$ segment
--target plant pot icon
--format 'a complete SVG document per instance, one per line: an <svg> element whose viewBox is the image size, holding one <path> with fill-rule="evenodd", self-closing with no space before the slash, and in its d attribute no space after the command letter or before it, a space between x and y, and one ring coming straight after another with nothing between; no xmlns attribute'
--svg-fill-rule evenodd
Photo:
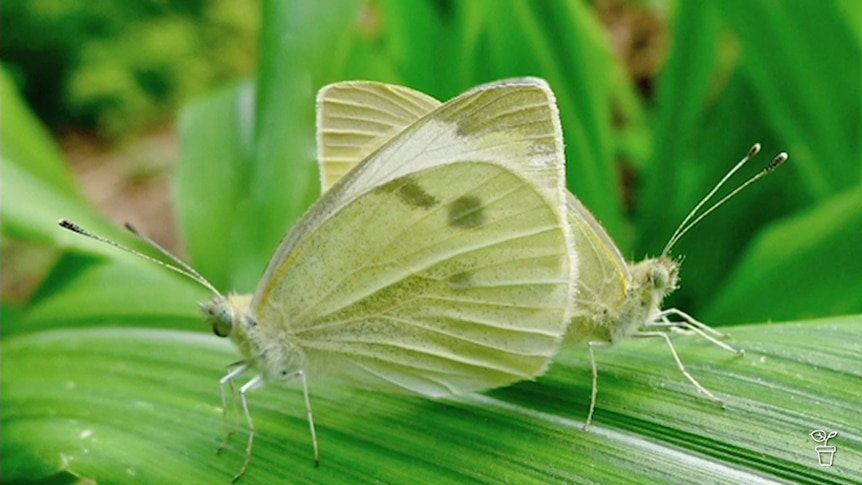
<svg viewBox="0 0 862 485"><path fill-rule="evenodd" d="M815 450L818 454L818 458L820 466L832 466L836 447L831 445L829 446L819 446L815 447Z"/></svg>
<svg viewBox="0 0 862 485"><path fill-rule="evenodd" d="M836 450L835 446L828 445L828 440L833 438L838 435L838 431L833 431L827 434L824 430L814 430L809 435L813 440L823 444L814 448L817 453L820 466L832 466L834 455Z"/></svg>

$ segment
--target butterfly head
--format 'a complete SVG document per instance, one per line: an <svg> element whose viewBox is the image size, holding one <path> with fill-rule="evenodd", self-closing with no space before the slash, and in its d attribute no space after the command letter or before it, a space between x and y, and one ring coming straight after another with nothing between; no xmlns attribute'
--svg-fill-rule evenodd
<svg viewBox="0 0 862 485"><path fill-rule="evenodd" d="M667 256L663 256L649 260L648 269L646 276L648 285L651 286L653 297L657 299L656 303L657 307L665 297L677 289L679 276L679 263Z"/></svg>
<svg viewBox="0 0 862 485"><path fill-rule="evenodd" d="M225 296L226 295L217 294L207 302L201 303L200 307L211 326L214 334L220 337L229 337L235 341L240 334L245 334L247 330L246 322L250 320L247 316L251 297L250 295L240 295L232 294Z"/></svg>
<svg viewBox="0 0 862 485"><path fill-rule="evenodd" d="M630 335L640 327L652 321L661 310L662 301L678 287L679 271L679 262L674 260L667 256L663 256L645 260L630 266L631 276L631 283L627 294L619 324L615 329L614 338Z"/></svg>
<svg viewBox="0 0 862 485"><path fill-rule="evenodd" d="M633 269L633 288L640 291L643 301L656 312L664 298L677 289L679 277L679 262L667 256L648 259L635 265Z"/></svg>

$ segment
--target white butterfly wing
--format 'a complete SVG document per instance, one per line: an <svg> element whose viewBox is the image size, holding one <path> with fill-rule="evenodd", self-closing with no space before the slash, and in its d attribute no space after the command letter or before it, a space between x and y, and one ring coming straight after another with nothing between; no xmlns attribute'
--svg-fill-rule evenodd
<svg viewBox="0 0 862 485"><path fill-rule="evenodd" d="M568 220L573 232L575 245L579 260L579 269L576 295L573 308L572 323L567 331L566 342L577 342L598 332L603 333L609 330L600 327L614 327L625 301L632 277L628 266L616 245L599 222L573 194L567 193Z"/></svg>
<svg viewBox="0 0 862 485"><path fill-rule="evenodd" d="M415 90L393 85L364 81L348 81L330 85L321 89L318 95L317 118L317 149L321 175L322 192L326 192L332 185L373 151L414 122L440 105L439 101Z"/></svg>
<svg viewBox="0 0 862 485"><path fill-rule="evenodd" d="M345 176L313 206L279 248L251 304L262 331L270 334L270 340L299 350L310 372L343 378L356 385L405 390L435 396L496 387L542 374L556 351L568 322L576 260L572 260L571 241L564 213L564 182L561 131L552 93L543 81L527 79L502 82L476 88L436 109L398 133Z"/></svg>

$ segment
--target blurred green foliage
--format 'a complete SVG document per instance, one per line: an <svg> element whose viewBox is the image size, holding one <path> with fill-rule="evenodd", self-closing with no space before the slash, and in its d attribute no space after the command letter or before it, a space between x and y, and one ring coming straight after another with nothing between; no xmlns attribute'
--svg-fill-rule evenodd
<svg viewBox="0 0 862 485"><path fill-rule="evenodd" d="M122 137L155 123L168 121L183 102L221 82L251 73L256 64L260 9L259 2L237 2L229 0L139 0L130 2L106 0L10 0L4 2L0 25L3 35L0 52L5 66L22 87L24 96L43 120L55 129L94 130L104 137L112 139Z"/></svg>
<svg viewBox="0 0 862 485"><path fill-rule="evenodd" d="M566 139L569 188L592 210L631 260L658 253L681 219L756 140L766 151L739 179L761 168L780 150L788 150L791 162L717 211L682 240L672 253L684 257L681 287L668 302L715 326L757 322L735 331L735 344L749 351L745 359L730 359L701 341L675 339L689 370L729 403L726 411L711 408L680 378L661 341L628 345L599 355L602 380L595 433L582 436L576 428L589 402L590 373L585 348L566 349L547 377L469 401L445 404L312 384L326 471L312 471L306 424L298 393L271 388L249 398L260 432L252 470L263 481L289 478L298 482L500 482L507 476L520 483L667 481L839 483L861 481L862 451L857 440L836 441L843 464L828 469L814 466L806 434L817 427L856 437L862 431L853 411L858 395L862 292L862 86L862 9L853 0L680 2L484 1L326 0L303 2L264 0L257 76L196 98L179 117L184 156L176 175L177 217L194 266L221 290L251 291L282 236L319 194L314 152L314 92L338 80L369 79L406 85L445 100L481 82L531 74L548 80L557 95ZM230 478L243 447L235 443L224 457L210 456L218 444L217 365L235 358L235 352L208 335L193 302L206 298L206 290L161 268L57 229L56 218L67 217L134 248L143 245L96 213L77 192L60 154L3 74L0 134L3 240L37 245L55 253L55 262L29 302L3 302L2 479L42 477L61 469L105 481L121 481L132 473L155 482L185 475L204 481ZM177 54L190 44L168 27L151 42L175 45ZM79 84L81 91L96 91L107 74ZM196 77L193 63L176 67L181 76ZM850 316L813 322L800 320L831 315Z"/></svg>

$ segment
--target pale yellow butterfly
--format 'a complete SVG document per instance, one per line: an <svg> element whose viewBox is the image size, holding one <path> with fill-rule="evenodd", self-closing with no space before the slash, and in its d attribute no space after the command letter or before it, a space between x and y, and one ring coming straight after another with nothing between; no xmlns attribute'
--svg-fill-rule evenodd
<svg viewBox="0 0 862 485"><path fill-rule="evenodd" d="M411 113L409 122L398 122L398 131L375 141L373 150L357 153L329 190L305 214L277 249L254 295L221 294L192 268L171 256L177 266L159 263L199 281L217 296L201 306L217 336L230 337L246 360L221 380L222 404L226 408L225 387L250 368L260 372L240 388L240 397L250 431L245 461L234 481L244 474L250 462L255 430L245 394L269 381L299 379L303 388L316 461L319 455L306 377L334 378L354 386L439 397L488 389L539 376L547 369L564 337L570 316L578 267L565 210L565 178L561 128L553 93L543 80L528 78L503 81L480 86L446 103ZM335 170L337 147L351 147L355 136L375 135L389 122L366 120L341 134L335 122L328 132L327 164ZM319 94L319 109L329 112L340 108L344 120L363 105L361 97L337 103L330 100L331 86ZM65 220L60 226L119 247Z"/></svg>
<svg viewBox="0 0 862 485"><path fill-rule="evenodd" d="M677 309L660 310L663 299L677 287L679 263L667 255L676 241L704 217L747 186L773 170L787 159L786 153L779 154L770 165L695 218L696 214L730 177L761 149L757 143L749 152L692 211L669 241L661 256L630 264L625 261L616 245L601 225L577 198L567 192L567 218L575 237L575 252L579 261L572 321L565 340L570 343L588 339L593 381L590 407L584 428L589 429L597 400L598 378L594 347L610 345L623 337L657 337L665 340L680 371L701 392L716 402L723 403L688 373L667 334L656 329L685 329L698 334L722 348L737 353L743 353L713 338L725 336ZM439 101L409 88L378 83L352 81L331 86L321 93L318 123L318 152L324 192L364 156L428 111L437 108ZM668 316L678 316L680 321L670 322Z"/></svg>

